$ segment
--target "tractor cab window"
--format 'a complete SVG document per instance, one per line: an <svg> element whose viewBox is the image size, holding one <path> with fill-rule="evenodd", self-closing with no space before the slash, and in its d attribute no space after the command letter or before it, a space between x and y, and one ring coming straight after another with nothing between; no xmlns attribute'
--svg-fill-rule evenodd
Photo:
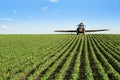
<svg viewBox="0 0 120 80"><path fill-rule="evenodd" d="M84 24L80 24L79 23L78 28L84 28Z"/></svg>

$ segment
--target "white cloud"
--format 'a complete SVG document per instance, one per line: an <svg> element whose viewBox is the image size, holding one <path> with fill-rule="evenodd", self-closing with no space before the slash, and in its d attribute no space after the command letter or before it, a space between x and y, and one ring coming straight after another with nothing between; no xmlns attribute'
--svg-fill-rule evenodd
<svg viewBox="0 0 120 80"><path fill-rule="evenodd" d="M8 29L10 28L5 25L0 26L4 29Z"/></svg>
<svg viewBox="0 0 120 80"><path fill-rule="evenodd" d="M13 13L16 14L17 12L18 11L14 10Z"/></svg>
<svg viewBox="0 0 120 80"><path fill-rule="evenodd" d="M46 6L42 7L42 11L43 9L44 11L48 9L48 8L49 7Z"/></svg>
<svg viewBox="0 0 120 80"><path fill-rule="evenodd" d="M48 0L53 3L58 2L58 0Z"/></svg>
<svg viewBox="0 0 120 80"><path fill-rule="evenodd" d="M57 9L59 10L55 10L54 13L57 14L61 12L63 10Z"/></svg>
<svg viewBox="0 0 120 80"><path fill-rule="evenodd" d="M0 21L10 21L10 22L14 20L11 18L0 18Z"/></svg>

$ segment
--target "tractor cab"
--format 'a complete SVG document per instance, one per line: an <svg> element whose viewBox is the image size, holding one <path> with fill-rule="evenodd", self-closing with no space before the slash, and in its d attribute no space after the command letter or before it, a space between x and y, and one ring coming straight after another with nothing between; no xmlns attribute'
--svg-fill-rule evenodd
<svg viewBox="0 0 120 80"><path fill-rule="evenodd" d="M78 24L78 28L84 28L84 24L83 23L79 23L81 24Z"/></svg>

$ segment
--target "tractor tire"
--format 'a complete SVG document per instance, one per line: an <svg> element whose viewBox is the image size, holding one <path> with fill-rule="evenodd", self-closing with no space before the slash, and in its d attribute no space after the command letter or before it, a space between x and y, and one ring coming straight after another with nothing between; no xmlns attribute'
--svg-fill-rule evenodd
<svg viewBox="0 0 120 80"><path fill-rule="evenodd" d="M77 27L77 36L79 33L79 29Z"/></svg>
<svg viewBox="0 0 120 80"><path fill-rule="evenodd" d="M79 34L77 31L77 36Z"/></svg>
<svg viewBox="0 0 120 80"><path fill-rule="evenodd" d="M83 35L85 35L85 28L83 31Z"/></svg>

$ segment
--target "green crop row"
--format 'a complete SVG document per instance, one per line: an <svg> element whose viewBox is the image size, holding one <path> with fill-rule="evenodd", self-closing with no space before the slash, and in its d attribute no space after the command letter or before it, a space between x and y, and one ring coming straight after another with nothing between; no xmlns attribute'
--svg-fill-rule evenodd
<svg viewBox="0 0 120 80"><path fill-rule="evenodd" d="M0 35L0 80L119 80L120 78L120 35L106 34L93 34L79 35L57 34L49 35L51 34L47 35Z"/></svg>

